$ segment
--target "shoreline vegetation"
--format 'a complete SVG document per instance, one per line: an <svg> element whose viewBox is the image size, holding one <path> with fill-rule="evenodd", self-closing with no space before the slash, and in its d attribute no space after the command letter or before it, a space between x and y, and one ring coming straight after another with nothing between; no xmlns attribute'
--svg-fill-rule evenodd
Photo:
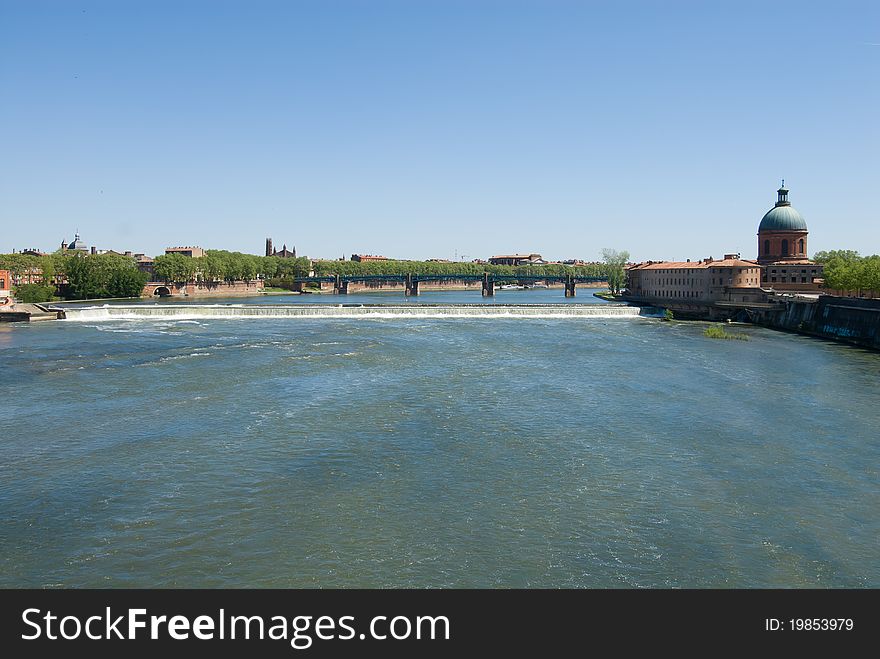
<svg viewBox="0 0 880 659"><path fill-rule="evenodd" d="M704 329L703 335L713 339L732 340L737 340L746 341L750 340L748 335L746 334L736 332L732 333L726 331L722 325L718 324L713 324Z"/></svg>

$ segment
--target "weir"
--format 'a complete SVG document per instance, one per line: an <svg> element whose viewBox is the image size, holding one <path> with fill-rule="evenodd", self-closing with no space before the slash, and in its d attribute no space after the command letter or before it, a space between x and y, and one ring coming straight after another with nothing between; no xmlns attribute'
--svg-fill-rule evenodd
<svg viewBox="0 0 880 659"><path fill-rule="evenodd" d="M224 319L261 318L265 319L288 318L515 318L635 318L655 315L650 308L609 304L573 305L482 305L478 304L444 305L330 305L182 305L106 305L98 307L64 308L66 322L94 322L118 320L134 320L165 319L186 320L211 318Z"/></svg>

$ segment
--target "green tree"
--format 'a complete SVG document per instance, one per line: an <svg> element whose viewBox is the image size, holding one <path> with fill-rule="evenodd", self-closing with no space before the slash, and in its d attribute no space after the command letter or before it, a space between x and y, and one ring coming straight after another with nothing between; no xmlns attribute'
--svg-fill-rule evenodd
<svg viewBox="0 0 880 659"><path fill-rule="evenodd" d="M625 286L626 280L626 274L625 267L629 259L629 255L628 251L619 251L612 249L606 248L602 250L603 260L605 264L609 288L614 295L619 294L620 290Z"/></svg>
<svg viewBox="0 0 880 659"><path fill-rule="evenodd" d="M22 302L29 303L42 303L51 301L55 295L55 289L53 285L35 284L24 284L14 288L14 297Z"/></svg>
<svg viewBox="0 0 880 659"><path fill-rule="evenodd" d="M826 288L831 290L850 291L859 294L869 290L874 294L880 291L880 256L876 255L862 257L854 250L833 250L819 252L814 255L814 260L823 265L823 275Z"/></svg>
<svg viewBox="0 0 880 659"><path fill-rule="evenodd" d="M144 286L147 282L149 277L146 273L142 272L135 267L122 267L114 268L111 272L107 287L108 293L110 297L138 297L142 294Z"/></svg>
<svg viewBox="0 0 880 659"><path fill-rule="evenodd" d="M194 279L199 264L197 263L202 259L196 259L177 253L171 253L156 257L155 261L154 272L157 278L166 282L188 282Z"/></svg>
<svg viewBox="0 0 880 659"><path fill-rule="evenodd" d="M63 262L63 269L68 281L67 297L74 299L84 299L118 297L135 297L140 295L148 275L139 271L133 258L111 254L99 255L73 254L66 257Z"/></svg>

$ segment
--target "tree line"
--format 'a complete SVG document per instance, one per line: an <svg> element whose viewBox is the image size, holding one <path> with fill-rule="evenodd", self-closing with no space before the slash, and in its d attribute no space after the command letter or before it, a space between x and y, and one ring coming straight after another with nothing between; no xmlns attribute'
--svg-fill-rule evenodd
<svg viewBox="0 0 880 659"><path fill-rule="evenodd" d="M320 260L313 263L314 276L357 275L403 275L407 274L428 275L481 275L486 272L497 275L508 275L514 278L518 275L527 276L564 276L568 275L605 278L607 274L605 264L589 264L578 266L570 266L561 264L529 265L514 266L467 262L405 261L391 259L379 261L364 261L360 262L331 260Z"/></svg>
<svg viewBox="0 0 880 659"><path fill-rule="evenodd" d="M619 278L622 282L623 264L596 263L577 266L558 264L511 266L466 262L447 262L400 260L365 261L321 260L312 261L303 257L293 259L271 256L267 257L219 250L208 250L204 257L192 258L176 253L156 257L154 269L156 279L168 282L201 281L229 281L262 279L269 280L291 280L296 277L316 276L321 277L340 275L378 275L433 274L448 275L453 274L480 275L486 272L497 275L524 276L573 276L608 278L615 268L621 272ZM624 262L627 255L623 251Z"/></svg>
<svg viewBox="0 0 880 659"><path fill-rule="evenodd" d="M23 283L14 289L15 297L25 302L46 302L60 296L66 299L84 299L140 296L148 276L137 268L136 261L131 257L115 254L94 255L77 253L58 252L41 256L18 254L0 254L0 269L8 269L15 276L21 276L25 282L35 279L40 280L32 283Z"/></svg>
<svg viewBox="0 0 880 659"><path fill-rule="evenodd" d="M207 250L205 256L193 258L177 253L166 254L155 258L154 272L156 279L168 282L178 282L201 281L209 282L226 281L251 281L257 279L287 278L307 276L310 270L310 261L306 258L284 258L272 256L260 256L222 250Z"/></svg>
<svg viewBox="0 0 880 659"><path fill-rule="evenodd" d="M858 294L867 291L880 292L880 255L860 256L857 251L849 250L818 251L812 259L823 265L823 276L826 289L841 291L849 291Z"/></svg>

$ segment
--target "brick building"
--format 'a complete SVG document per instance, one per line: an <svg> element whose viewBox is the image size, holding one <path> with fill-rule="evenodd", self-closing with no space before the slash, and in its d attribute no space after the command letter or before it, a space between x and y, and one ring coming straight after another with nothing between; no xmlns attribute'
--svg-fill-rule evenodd
<svg viewBox="0 0 880 659"><path fill-rule="evenodd" d="M187 246L185 247L172 247L166 248L165 253L166 255L175 253L192 258L202 258L206 253L203 248L195 246Z"/></svg>
<svg viewBox="0 0 880 659"><path fill-rule="evenodd" d="M758 229L758 261L763 267L762 284L764 288L786 291L818 292L820 285L816 280L822 278L822 265L809 260L807 248L808 232L806 223L800 213L792 207L788 197L789 190L785 188L784 181L778 192L778 199L774 207L763 216Z"/></svg>
<svg viewBox="0 0 880 659"><path fill-rule="evenodd" d="M296 248L294 246L293 250L288 250L285 243L281 250L273 249L273 242L271 238L267 238L266 241L265 256L273 256L281 258L297 258Z"/></svg>
<svg viewBox="0 0 880 659"><path fill-rule="evenodd" d="M650 261L634 265L627 269L628 279L626 294L630 297L657 303L679 302L712 303L720 301L741 302L760 302L765 297L760 284L762 268L757 262L743 259L737 254L726 254L722 260L716 260L711 257L695 262Z"/></svg>
<svg viewBox="0 0 880 659"><path fill-rule="evenodd" d="M12 273L8 270L0 270L0 298L8 297L11 293L12 283Z"/></svg>

